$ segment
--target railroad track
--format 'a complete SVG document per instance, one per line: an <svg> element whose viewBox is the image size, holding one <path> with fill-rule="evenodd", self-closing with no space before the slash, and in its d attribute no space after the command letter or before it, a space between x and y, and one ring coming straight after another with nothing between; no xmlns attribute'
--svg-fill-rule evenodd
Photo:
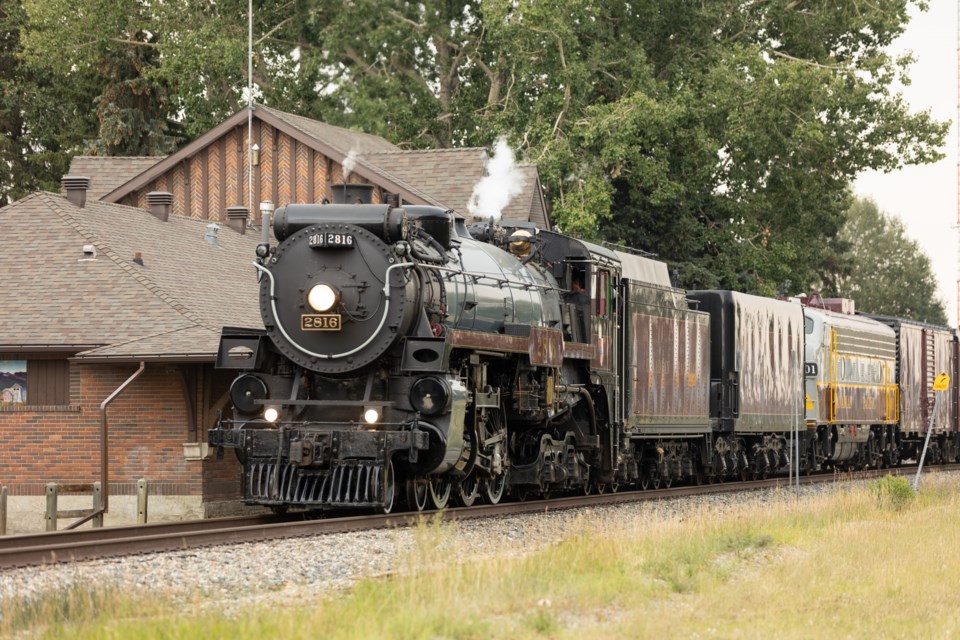
<svg viewBox="0 0 960 640"><path fill-rule="evenodd" d="M461 520L528 513L539 513L584 507L669 499L716 493L754 490L787 486L787 478L779 477L773 479L732 482L711 485L674 487L667 489L561 497L552 499L448 509L436 514L410 514L366 515L305 520L276 516L235 517L29 534L0 537L0 569L80 561L155 552L185 550L203 547L393 527L404 527L417 523L424 515ZM887 474L904 475L915 472L915 466L898 468L800 477L802 484L876 478ZM941 471L960 471L960 465L940 465L930 469Z"/></svg>

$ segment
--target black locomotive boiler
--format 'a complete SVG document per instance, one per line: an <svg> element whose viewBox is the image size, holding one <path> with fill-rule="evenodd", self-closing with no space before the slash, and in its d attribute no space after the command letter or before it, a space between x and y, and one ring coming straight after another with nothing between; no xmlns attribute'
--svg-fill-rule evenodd
<svg viewBox="0 0 960 640"><path fill-rule="evenodd" d="M243 501L279 510L365 507L389 512L401 503L414 510L501 500L505 494L546 496L559 491L601 491L625 484L655 488L682 480L702 481L782 471L794 455L803 469L892 464L915 451L927 427L911 423L909 434L899 432L902 398L895 392L902 370L879 363L877 354L895 353L894 331L874 319L847 320L820 309L814 322L802 305L731 292L686 292L672 287L664 263L519 223L480 223L468 228L451 212L436 207L369 204L370 188L351 185L334 191L367 204L289 205L278 210L272 224L276 244L263 243L256 249L263 329L223 328L217 366L237 371L227 413L208 434L211 447L234 449L242 465ZM942 460L957 457L956 392L936 428ZM949 331L940 350L951 358L925 367L958 366L956 335Z"/></svg>
<svg viewBox="0 0 960 640"><path fill-rule="evenodd" d="M444 506L452 493L460 504L500 501L509 484L520 493L612 485L639 474L638 461L624 451L622 412L643 412L644 420L630 421L638 430L677 427L708 430L707 316L687 309L684 294L670 288L663 265L638 256L621 254L555 233L487 225L475 239L451 212L436 208L366 204L290 205L277 211L272 227L278 245L258 248L263 330L224 328L217 365L240 373L231 388L232 412L209 435L211 446L235 449L243 465L243 500L276 508L373 507L389 511L401 495L413 509ZM624 337L619 318L625 303L669 308L670 313L646 317L625 333L641 333L653 356L678 331L684 332L683 354L666 375L621 393ZM625 260L637 276L659 283L624 289L622 269ZM681 416L683 407L694 407L698 415ZM571 293L574 281L588 291Z"/></svg>

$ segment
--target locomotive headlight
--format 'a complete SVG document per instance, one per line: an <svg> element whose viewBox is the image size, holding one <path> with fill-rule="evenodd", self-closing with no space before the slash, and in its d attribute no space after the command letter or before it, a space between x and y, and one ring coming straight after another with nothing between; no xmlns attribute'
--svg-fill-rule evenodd
<svg viewBox="0 0 960 640"><path fill-rule="evenodd" d="M379 421L380 417L380 412L377 408L369 407L365 409L363 416L364 421L368 424L375 424Z"/></svg>
<svg viewBox="0 0 960 640"><path fill-rule="evenodd" d="M264 418L267 422L274 423L279 419L280 415L279 410L275 407L267 407L264 412Z"/></svg>
<svg viewBox="0 0 960 640"><path fill-rule="evenodd" d="M339 296L337 291L331 286L324 283L320 283L311 288L308 294L308 302L310 306L319 313L323 313L331 311L337 304Z"/></svg>

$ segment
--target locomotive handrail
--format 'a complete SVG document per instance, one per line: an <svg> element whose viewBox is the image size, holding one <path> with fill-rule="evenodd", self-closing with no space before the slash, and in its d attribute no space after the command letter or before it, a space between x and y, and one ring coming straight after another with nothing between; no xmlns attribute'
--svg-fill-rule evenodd
<svg viewBox="0 0 960 640"><path fill-rule="evenodd" d="M381 320L376 329L365 342L351 350L338 354L320 354L309 350L301 346L288 334L280 321L276 307L275 280L271 271L255 261L254 266L269 277L270 283L270 297L271 309L274 315L278 320L276 324L282 335L295 347L305 354L322 359L329 359L340 358L352 355L361 351L376 339L384 325L389 314L390 294L390 273L393 268L411 268L417 266L417 263L399 262L388 267L385 273L385 282L382 292L384 296L385 304L384 310Z"/></svg>
<svg viewBox="0 0 960 640"><path fill-rule="evenodd" d="M554 291L562 293L567 293L566 289L535 283L531 283L499 277L489 274L470 272L460 270L431 264L418 264L419 267L438 270L469 277L476 282L482 279L489 279L498 283L501 287L505 284L509 285L513 285L527 289L538 289Z"/></svg>

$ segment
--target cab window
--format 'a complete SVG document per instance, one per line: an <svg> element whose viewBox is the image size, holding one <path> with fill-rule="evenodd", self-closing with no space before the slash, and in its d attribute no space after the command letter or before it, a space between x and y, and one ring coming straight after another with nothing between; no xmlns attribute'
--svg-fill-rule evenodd
<svg viewBox="0 0 960 640"><path fill-rule="evenodd" d="M595 285L593 290L595 305L595 312L598 317L606 317L609 315L610 303L610 272L606 270L597 270L595 278Z"/></svg>

